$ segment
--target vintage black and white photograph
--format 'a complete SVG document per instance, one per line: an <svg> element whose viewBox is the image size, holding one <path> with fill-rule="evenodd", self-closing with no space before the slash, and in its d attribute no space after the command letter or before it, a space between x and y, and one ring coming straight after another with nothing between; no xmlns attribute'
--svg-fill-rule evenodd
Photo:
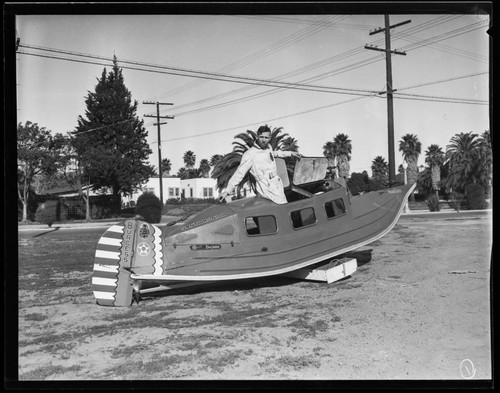
<svg viewBox="0 0 500 393"><path fill-rule="evenodd" d="M17 183L11 182L10 214L17 197L17 267L14 262L15 356L18 382L75 381L241 382L287 381L327 383L381 381L477 383L490 387L493 372L492 293L493 156L491 131L491 4L485 1L437 6L393 2L371 4L331 3L284 3L279 7L208 3L126 7L116 3L86 10L71 4L4 8L13 19L8 47L15 60L6 78L14 89L11 103L16 129L5 129L15 143L4 147L4 154L17 164Z"/></svg>

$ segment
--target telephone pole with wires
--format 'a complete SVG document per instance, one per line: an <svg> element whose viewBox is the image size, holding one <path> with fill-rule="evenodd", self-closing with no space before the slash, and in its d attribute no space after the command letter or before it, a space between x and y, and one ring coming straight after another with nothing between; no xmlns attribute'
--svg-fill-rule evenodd
<svg viewBox="0 0 500 393"><path fill-rule="evenodd" d="M365 45L365 49L375 50L385 52L386 66L386 75L387 91L379 93L380 94L387 93L388 132L388 149L389 157L388 155L389 167L389 182L391 187L395 182L395 162L394 139L393 92L396 92L393 88L391 54L406 55L406 53L395 50L391 50L390 29L412 22L408 20L391 26L389 22L389 15L384 15L385 24L385 28L379 28L369 33L369 35L385 32L385 49L382 49L375 46Z"/></svg>
<svg viewBox="0 0 500 393"><path fill-rule="evenodd" d="M156 115L144 115L144 117L155 117L158 121L152 125L157 125L158 139L158 153L159 173L160 199L163 207L164 202L163 197L163 189L162 168L161 145L161 124L167 124L167 122L160 122L160 118L171 119L175 118L172 116L160 116L160 105L173 105L173 103L163 103L156 101L157 102L149 101L143 101L143 104L152 104L156 105Z"/></svg>

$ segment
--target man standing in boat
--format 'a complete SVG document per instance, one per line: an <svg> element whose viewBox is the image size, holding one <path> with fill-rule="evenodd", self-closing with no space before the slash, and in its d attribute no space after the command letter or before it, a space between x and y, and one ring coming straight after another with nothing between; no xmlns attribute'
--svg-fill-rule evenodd
<svg viewBox="0 0 500 393"><path fill-rule="evenodd" d="M257 140L251 148L246 151L243 155L239 166L229 181L225 191L220 195L219 200L224 200L228 195L232 194L237 186L242 180L248 171L252 174L256 181L256 188L257 194L278 204L283 204L287 203L282 182L277 172L275 157L295 157L299 159L303 156L297 152L273 150L269 143L271 138L271 129L266 125L262 125L257 132Z"/></svg>

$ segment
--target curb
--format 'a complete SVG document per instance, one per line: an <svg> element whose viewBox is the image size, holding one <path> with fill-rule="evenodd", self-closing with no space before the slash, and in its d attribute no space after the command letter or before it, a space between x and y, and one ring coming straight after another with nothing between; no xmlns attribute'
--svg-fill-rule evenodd
<svg viewBox="0 0 500 393"><path fill-rule="evenodd" d="M69 222L55 223L50 227L47 226L47 224L18 224L18 231L48 230L46 231L55 230L65 229L84 228L94 229L96 228L109 227L118 223L124 221L129 218L116 219L118 220L108 221L78 222ZM158 226L163 226L172 221L180 218L176 216L163 216L161 222L154 224Z"/></svg>

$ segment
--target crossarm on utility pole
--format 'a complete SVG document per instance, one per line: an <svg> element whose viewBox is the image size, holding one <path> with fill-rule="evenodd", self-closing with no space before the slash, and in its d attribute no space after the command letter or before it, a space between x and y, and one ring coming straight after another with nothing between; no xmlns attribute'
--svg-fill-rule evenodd
<svg viewBox="0 0 500 393"><path fill-rule="evenodd" d="M163 197L163 190L162 169L161 145L161 132L160 128L161 124L168 124L165 122L161 123L159 118L172 119L175 117L171 116L160 116L160 105L173 105L173 103L164 103L149 101L143 101L143 104L152 104L156 105L156 115L144 115L144 117L155 117L158 121L153 125L157 125L158 139L158 151L159 173L160 199L163 207L164 202Z"/></svg>
<svg viewBox="0 0 500 393"><path fill-rule="evenodd" d="M365 49L381 51L386 53L386 72L387 94L388 133L388 149L389 157L388 155L389 171L389 183L392 185L395 181L395 163L394 138L393 91L394 93L392 78L392 70L391 55L392 53L402 55L407 55L403 52L391 50L390 30L393 28L404 25L411 22L411 19L391 26L389 22L389 15L385 14L384 17L385 26L369 33L371 35L383 32L385 33L385 49L378 48L373 46L365 45Z"/></svg>

